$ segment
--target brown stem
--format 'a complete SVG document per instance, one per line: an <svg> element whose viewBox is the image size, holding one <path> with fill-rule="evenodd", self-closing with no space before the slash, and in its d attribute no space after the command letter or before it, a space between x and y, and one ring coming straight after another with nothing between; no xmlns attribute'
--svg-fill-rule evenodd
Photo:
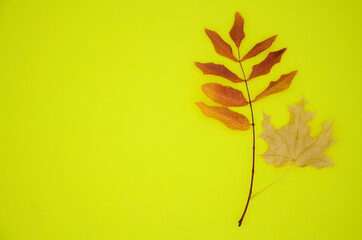
<svg viewBox="0 0 362 240"><path fill-rule="evenodd" d="M253 110L248 85L247 83L248 79L246 79L245 73L242 66L241 62L240 53L240 49L238 49L238 61L244 77L244 80L248 96L250 109L252 121L251 126L252 124L253 136L253 148L252 146L253 152L252 168L251 179L250 188L248 197L246 205L243 213L241 218L238 223L240 224L238 226L240 227L247 211L252 194L252 191L254 179L255 159L255 126Z"/></svg>

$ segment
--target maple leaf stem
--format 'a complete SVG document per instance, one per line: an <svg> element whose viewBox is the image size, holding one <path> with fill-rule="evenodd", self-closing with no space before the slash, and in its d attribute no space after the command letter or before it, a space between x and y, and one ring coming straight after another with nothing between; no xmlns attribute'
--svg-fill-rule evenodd
<svg viewBox="0 0 362 240"><path fill-rule="evenodd" d="M288 174L291 170L295 164L293 163L292 163L289 169L281 176L276 180L256 193L251 196L251 200L252 199L258 195L259 194L266 190L278 182Z"/></svg>
<svg viewBox="0 0 362 240"><path fill-rule="evenodd" d="M251 99L247 82L248 79L247 79L243 68L241 63L240 50L238 47L238 61L243 74L248 97L251 115L252 123L251 122L253 133L253 141L252 152L253 150L252 168L251 179L249 193L247 201L241 218L238 223L240 224L238 226L240 227L247 211L252 194L253 184L254 180L255 162L255 127L254 116L253 112L252 103Z"/></svg>

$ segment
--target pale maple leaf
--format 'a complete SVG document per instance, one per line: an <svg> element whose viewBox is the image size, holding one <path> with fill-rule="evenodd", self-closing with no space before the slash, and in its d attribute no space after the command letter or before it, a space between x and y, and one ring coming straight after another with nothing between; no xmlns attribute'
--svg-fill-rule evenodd
<svg viewBox="0 0 362 240"><path fill-rule="evenodd" d="M280 167L288 164L292 162L296 163L299 167L312 166L318 168L335 166L330 158L323 153L336 141L332 137L333 128L332 127L333 122L324 122L322 125L322 130L316 137L312 138L310 135L311 128L306 123L314 118L314 113L304 111L304 105L307 103L303 97L300 102L292 106L288 107L290 114L290 119L288 124L279 129L274 128L269 121L270 117L264 113L264 119L262 123L264 131L260 136L262 138L268 143L269 147L265 153L261 155L269 164L275 164L276 167Z"/></svg>

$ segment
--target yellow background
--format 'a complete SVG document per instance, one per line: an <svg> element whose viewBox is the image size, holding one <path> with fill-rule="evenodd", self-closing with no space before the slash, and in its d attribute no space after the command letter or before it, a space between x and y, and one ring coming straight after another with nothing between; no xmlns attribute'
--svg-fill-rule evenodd
<svg viewBox="0 0 362 240"><path fill-rule="evenodd" d="M161 239L205 239L209 240L232 239L361 239L361 169L362 165L361 128L361 58L362 52L361 3L355 0L335 1L310 0L304 1L230 1L193 0L177 1L115 1L54 1L44 0L20 1L0 0L0 240ZM261 133L262 110L272 116L272 123L279 128L289 120L287 105L295 104L304 96L309 103L306 108L317 114L311 125L315 135L321 128L321 123L336 118L334 136L339 141L327 151L336 167L320 170L309 167L293 169L282 181L252 200L242 228L236 227L248 194L251 165L251 132L232 131L217 121L204 116L193 102L202 101L211 104L199 87L206 82L216 82L241 87L217 76L204 75L193 65L194 61L222 63L239 74L238 64L216 54L203 29L207 27L216 31L231 44L228 33L232 25L235 11L239 11L244 18L246 35L241 48L243 54L256 43L278 33L278 38L270 50L289 49L269 75L251 80L250 86L253 97L282 74L298 69L298 73L289 90L268 97L255 104L257 134ZM259 190L283 174L289 167L277 169L257 156L255 190ZM266 53L245 63L246 72L265 57ZM262 139L257 138L257 154L262 154L268 146ZM239 110L249 117L249 108L243 108Z"/></svg>

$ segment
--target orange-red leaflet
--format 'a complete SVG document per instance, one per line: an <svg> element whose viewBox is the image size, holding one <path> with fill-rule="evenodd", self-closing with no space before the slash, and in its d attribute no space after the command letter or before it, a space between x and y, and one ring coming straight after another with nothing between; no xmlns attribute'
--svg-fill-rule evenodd
<svg viewBox="0 0 362 240"><path fill-rule="evenodd" d="M255 56L259 54L267 49L271 46L275 39L276 39L277 35L275 35L255 45L241 60L242 61L246 60Z"/></svg>
<svg viewBox="0 0 362 240"><path fill-rule="evenodd" d="M244 80L240 78L239 77L224 66L225 65L210 63L203 63L195 62L195 64L204 74L208 74L220 76L232 81L233 83L241 82Z"/></svg>
<svg viewBox="0 0 362 240"><path fill-rule="evenodd" d="M203 91L209 98L215 102L225 106L244 106L248 104L242 92L238 90L228 86L224 86L220 84L216 83L207 83L201 86Z"/></svg>
<svg viewBox="0 0 362 240"><path fill-rule="evenodd" d="M233 54L231 46L228 44L214 31L209 30L205 28L205 31L208 36L210 39L211 40L216 52L221 55L230 59L236 62L238 62L238 61Z"/></svg>
<svg viewBox="0 0 362 240"><path fill-rule="evenodd" d="M253 67L252 72L248 79L249 80L256 77L269 73L272 67L276 64L280 62L282 56L286 50L286 48L285 48L275 52L270 52L266 58L260 63L254 66Z"/></svg>
<svg viewBox="0 0 362 240"><path fill-rule="evenodd" d="M244 20L238 11L235 14L235 18L233 26L229 33L229 34L231 38L234 42L237 48L239 48L242 40L243 40L245 36L244 29Z"/></svg>
<svg viewBox="0 0 362 240"><path fill-rule="evenodd" d="M263 92L256 96L256 98L251 102L254 102L258 100L271 94L272 94L288 89L294 77L297 73L297 71L296 71L291 72L291 73L283 75L276 81L271 81L269 85Z"/></svg>
<svg viewBox="0 0 362 240"><path fill-rule="evenodd" d="M197 102L196 105L200 108L204 115L218 120L225 124L228 128L235 130L246 130L250 128L250 124L248 119L243 115L236 112L232 111L226 107L222 107L210 106L207 105L202 102Z"/></svg>

